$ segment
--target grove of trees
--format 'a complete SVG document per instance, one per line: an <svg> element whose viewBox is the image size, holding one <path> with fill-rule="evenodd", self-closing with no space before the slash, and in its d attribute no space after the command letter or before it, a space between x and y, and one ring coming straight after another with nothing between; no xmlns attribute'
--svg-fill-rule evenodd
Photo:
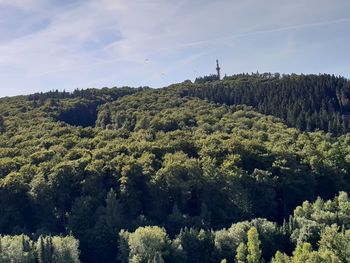
<svg viewBox="0 0 350 263"><path fill-rule="evenodd" d="M53 92L0 99L0 226L1 242L0 259L8 260L14 253L20 257L17 262L56 262L56 254L68 256L62 262L196 262L347 262L350 219L348 193L350 189L350 136L348 132L349 81L343 78L324 75L300 75L280 76L276 74L242 74L218 80L203 80L193 84L189 81L161 89L133 88L94 89L72 92ZM298 119L306 125L300 127Z"/></svg>
<svg viewBox="0 0 350 263"><path fill-rule="evenodd" d="M28 236L21 234L23 235L7 236L0 236L0 263L8 263L12 262L25 263L79 263L79 242L71 236L62 237L58 236L50 237L52 236L39 236L36 241L31 240Z"/></svg>
<svg viewBox="0 0 350 263"><path fill-rule="evenodd" d="M308 131L322 130L338 134L349 132L350 126L350 84L348 80L342 77L336 77L333 75L284 75L267 73L261 74L258 73L254 74L242 74L229 77L225 77L223 81L200 81L196 87L189 89L189 95L210 100L215 102L224 103L230 105L245 104L253 107L260 112L276 116L284 120L291 126Z"/></svg>

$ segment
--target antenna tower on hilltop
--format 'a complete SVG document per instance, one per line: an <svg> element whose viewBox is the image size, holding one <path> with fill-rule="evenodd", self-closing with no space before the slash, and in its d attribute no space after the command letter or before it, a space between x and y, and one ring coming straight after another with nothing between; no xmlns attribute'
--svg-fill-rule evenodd
<svg viewBox="0 0 350 263"><path fill-rule="evenodd" d="M219 65L219 61L217 58L216 62L217 66L216 68L217 74L218 79L220 80L221 79L220 70L221 69Z"/></svg>

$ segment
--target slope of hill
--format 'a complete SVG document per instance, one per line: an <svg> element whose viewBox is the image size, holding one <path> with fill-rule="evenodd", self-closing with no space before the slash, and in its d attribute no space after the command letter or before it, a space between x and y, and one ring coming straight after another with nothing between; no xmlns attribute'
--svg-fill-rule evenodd
<svg viewBox="0 0 350 263"><path fill-rule="evenodd" d="M227 77L222 81L207 82L203 84L197 85L190 89L188 95L208 99L215 102L224 103L230 105L245 104L253 107L261 113L270 114L283 119L291 126L307 131L323 130L337 134L345 133L349 131L350 125L350 81L344 78L327 75L290 75L268 74L244 74Z"/></svg>
<svg viewBox="0 0 350 263"><path fill-rule="evenodd" d="M274 80L271 88L263 77L248 76L247 92L241 87L244 75L202 85L186 82L158 90L130 88L77 91L73 94L55 92L0 99L1 128L0 141L0 232L7 235L28 234L34 241L41 235L71 234L80 241L81 262L191 262L196 258L204 262L219 262L224 258L232 263L239 244L247 241L246 232L255 226L261 237L264 258L269 261L278 249L288 253L303 242L309 242L316 246L320 236L312 235L312 223L297 219L285 223L296 207L306 200L314 201L319 196L330 199L341 191L350 191L350 134L335 136L321 131L305 132L287 126L282 119L260 113L262 105L270 107L269 95L275 94L273 102L285 97L285 108L294 107L288 90L298 89L309 78L323 84L325 76L293 76ZM327 117L347 112L347 80L336 78L339 95L343 102L335 102L332 94L324 93L323 102L338 105ZM255 86L258 99L266 92L266 100L262 103L250 103L253 107L241 105ZM227 105L214 102L227 102L216 98L235 98ZM243 91L242 100L236 101L239 93L230 93L237 90ZM307 101L300 109L308 117ZM300 89L296 100L302 102ZM347 197L342 193L337 200L341 197L347 202ZM318 90L317 85L309 93ZM214 101L202 100L202 96ZM277 86L282 86L280 95ZM324 224L317 229L326 229ZM158 227L142 228L150 225ZM297 217L307 216L299 213Z"/></svg>

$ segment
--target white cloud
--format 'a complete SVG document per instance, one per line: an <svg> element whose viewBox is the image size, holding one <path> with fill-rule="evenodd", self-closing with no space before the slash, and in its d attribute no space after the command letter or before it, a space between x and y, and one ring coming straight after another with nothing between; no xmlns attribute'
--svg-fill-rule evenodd
<svg viewBox="0 0 350 263"><path fill-rule="evenodd" d="M0 66L2 78L8 76L7 83L17 86L19 82L11 82L14 75L21 75L24 84L41 85L41 80L46 81L43 85L52 85L52 81L62 80L62 85L74 85L78 83L95 83L98 79L102 84L103 76L109 81L113 78L120 78L126 83L138 83L144 81L157 85L172 81L175 77L170 74L183 74L187 66L187 72L194 66L204 68L196 62L208 56L215 58L218 54L223 54L229 60L236 48L242 47L239 39L246 38L249 42L254 36L267 35L266 40L273 33L284 32L290 35L273 39L280 46L276 53L291 54L288 50L294 50L294 30L322 27L331 24L348 23L347 12L350 2L343 0L336 0L331 5L327 0L293 1L283 1L271 0L267 1L251 0L244 1L232 0L209 1L205 0L132 0L96 0L74 1L74 4L62 5L59 0L0 0L0 5L11 6L32 14L32 18L22 22L30 24L30 20L41 21L47 25L37 31L0 43ZM244 46L252 46L253 50L246 54L247 60L261 48L264 44L247 42ZM115 41L111 44L112 39L106 40L105 35L115 35ZM111 66L117 75L112 75ZM313 4L319 7L312 9ZM270 63L271 59L265 63Z"/></svg>

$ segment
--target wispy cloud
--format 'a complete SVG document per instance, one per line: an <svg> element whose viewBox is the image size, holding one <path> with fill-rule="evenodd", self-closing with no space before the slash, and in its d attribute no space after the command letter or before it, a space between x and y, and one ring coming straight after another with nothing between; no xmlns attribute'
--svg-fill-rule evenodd
<svg viewBox="0 0 350 263"><path fill-rule="evenodd" d="M320 49L328 50L334 48L338 53L335 69L344 68L346 55L341 56L340 51L345 49L342 43L350 39L350 34L346 34L350 19L347 15L350 5L347 0L336 0L331 3L325 0L295 1L282 4L276 0L261 1L255 0L240 1L236 0L203 1L181 0L177 1L163 0L69 0L0 0L0 28L6 29L0 39L0 74L3 84L0 94L28 93L34 90L56 88L74 89L77 83L111 85L116 81L123 84L161 86L178 79L194 78L192 71L196 70L198 74L210 72L213 66L202 61L212 62L219 55L228 69L237 71L256 70L255 64L265 65L266 70L282 65L276 62L279 58L277 54L290 54L290 59L298 59L297 51L310 44L309 36L313 35L314 39L323 44ZM1 14L10 7L14 15L9 17ZM312 70L312 64L302 63L299 68ZM284 65L279 71L288 71L293 69ZM319 7L312 12L308 11L313 4ZM295 53L283 52L287 49L293 49ZM10 34L11 30L17 34ZM329 70L330 65L324 68Z"/></svg>
<svg viewBox="0 0 350 263"><path fill-rule="evenodd" d="M240 38L245 37L271 33L287 31L301 29L316 27L326 26L329 25L343 23L350 23L350 17L348 18L344 18L333 20L316 22L314 23L308 23L292 25L283 27L267 29L263 30L251 31L246 32L237 34L221 36L216 38L200 40L201 41L190 42L184 43L177 46L166 48L164 49L179 48L183 48L201 45L211 43L228 40L236 38Z"/></svg>

